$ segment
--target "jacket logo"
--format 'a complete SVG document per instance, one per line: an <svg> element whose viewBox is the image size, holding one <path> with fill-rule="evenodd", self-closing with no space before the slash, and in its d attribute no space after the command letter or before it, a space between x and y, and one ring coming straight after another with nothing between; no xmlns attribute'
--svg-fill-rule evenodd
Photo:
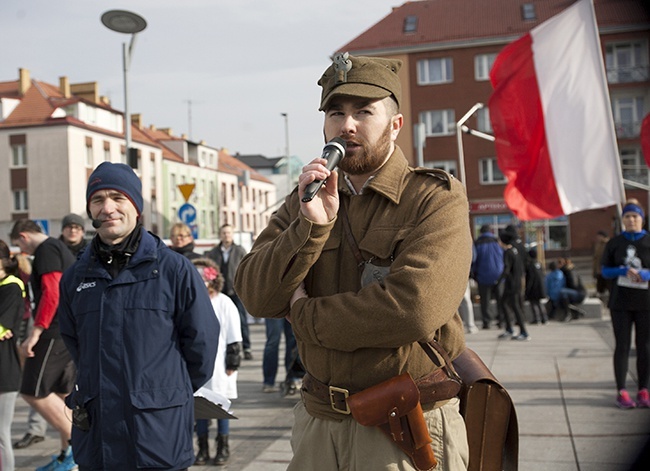
<svg viewBox="0 0 650 471"><path fill-rule="evenodd" d="M87 283L81 282L80 284L77 288L76 290L77 292L81 292L82 290L90 288L94 288L96 286L96 282L94 281L92 282Z"/></svg>

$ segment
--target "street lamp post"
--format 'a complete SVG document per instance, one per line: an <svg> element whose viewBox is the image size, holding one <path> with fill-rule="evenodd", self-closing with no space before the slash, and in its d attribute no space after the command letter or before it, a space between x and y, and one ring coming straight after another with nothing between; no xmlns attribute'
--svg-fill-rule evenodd
<svg viewBox="0 0 650 471"><path fill-rule="evenodd" d="M280 113L284 117L285 129L285 155L287 167L287 183L288 189L287 194L290 194L292 190L292 173L290 156L289 143L289 132L288 117L288 113Z"/></svg>
<svg viewBox="0 0 650 471"><path fill-rule="evenodd" d="M461 182L466 186L466 179L464 157L462 138L462 129L465 122L478 110L485 106L481 103L476 103L456 124L457 143L458 147L459 165L459 174Z"/></svg>
<svg viewBox="0 0 650 471"><path fill-rule="evenodd" d="M128 48L126 43L123 43L123 77L124 85L125 139L127 158L132 167L137 167L137 156L133 161L135 165L132 164L131 146L131 118L128 103L128 73L135 42L136 34L142 31L146 28L147 24L144 18L135 13L123 10L110 10L101 15L101 22L108 28L119 33L132 34Z"/></svg>

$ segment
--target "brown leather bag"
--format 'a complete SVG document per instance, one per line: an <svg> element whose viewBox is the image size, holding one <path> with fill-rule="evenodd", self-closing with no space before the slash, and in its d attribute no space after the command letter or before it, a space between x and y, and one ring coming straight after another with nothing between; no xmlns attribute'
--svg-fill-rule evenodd
<svg viewBox="0 0 650 471"><path fill-rule="evenodd" d="M420 403L420 394L418 388L409 373L404 373L348 397L347 403L354 419L362 425L367 426L376 426L409 456L417 469L423 471L435 468L437 462L430 444L432 442Z"/></svg>
<svg viewBox="0 0 650 471"><path fill-rule="evenodd" d="M501 385L481 359L473 350L466 348L460 356L453 361L454 368L463 381L460 397L460 411L465 421L466 425L470 456L468 471L518 471L518 425L516 413L513 403L505 388Z"/></svg>

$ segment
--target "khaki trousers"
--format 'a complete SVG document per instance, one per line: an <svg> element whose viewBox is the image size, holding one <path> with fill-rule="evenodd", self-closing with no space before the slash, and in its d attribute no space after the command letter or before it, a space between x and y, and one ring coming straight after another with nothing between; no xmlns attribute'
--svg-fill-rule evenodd
<svg viewBox="0 0 650 471"><path fill-rule="evenodd" d="M294 408L294 422L291 441L293 457L287 471L362 471L373 470L408 471L415 470L409 457L385 436L378 428L362 426L349 416L343 416L341 421L326 420L311 417L301 401ZM442 407L424 412L432 440L432 445L438 464L435 471L460 471L467 470L469 455L466 432L464 421L459 412L459 400L454 398Z"/></svg>

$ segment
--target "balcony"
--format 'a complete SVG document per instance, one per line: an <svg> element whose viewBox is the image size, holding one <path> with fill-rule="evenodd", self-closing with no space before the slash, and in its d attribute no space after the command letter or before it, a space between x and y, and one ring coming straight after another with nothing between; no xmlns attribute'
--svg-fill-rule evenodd
<svg viewBox="0 0 650 471"><path fill-rule="evenodd" d="M615 121L615 125L616 135L618 139L632 139L640 137L640 132L641 122L625 122Z"/></svg>
<svg viewBox="0 0 650 471"><path fill-rule="evenodd" d="M650 66L644 65L646 66L637 66L623 67L607 68L607 79L609 84L642 82L648 81L650 77Z"/></svg>

